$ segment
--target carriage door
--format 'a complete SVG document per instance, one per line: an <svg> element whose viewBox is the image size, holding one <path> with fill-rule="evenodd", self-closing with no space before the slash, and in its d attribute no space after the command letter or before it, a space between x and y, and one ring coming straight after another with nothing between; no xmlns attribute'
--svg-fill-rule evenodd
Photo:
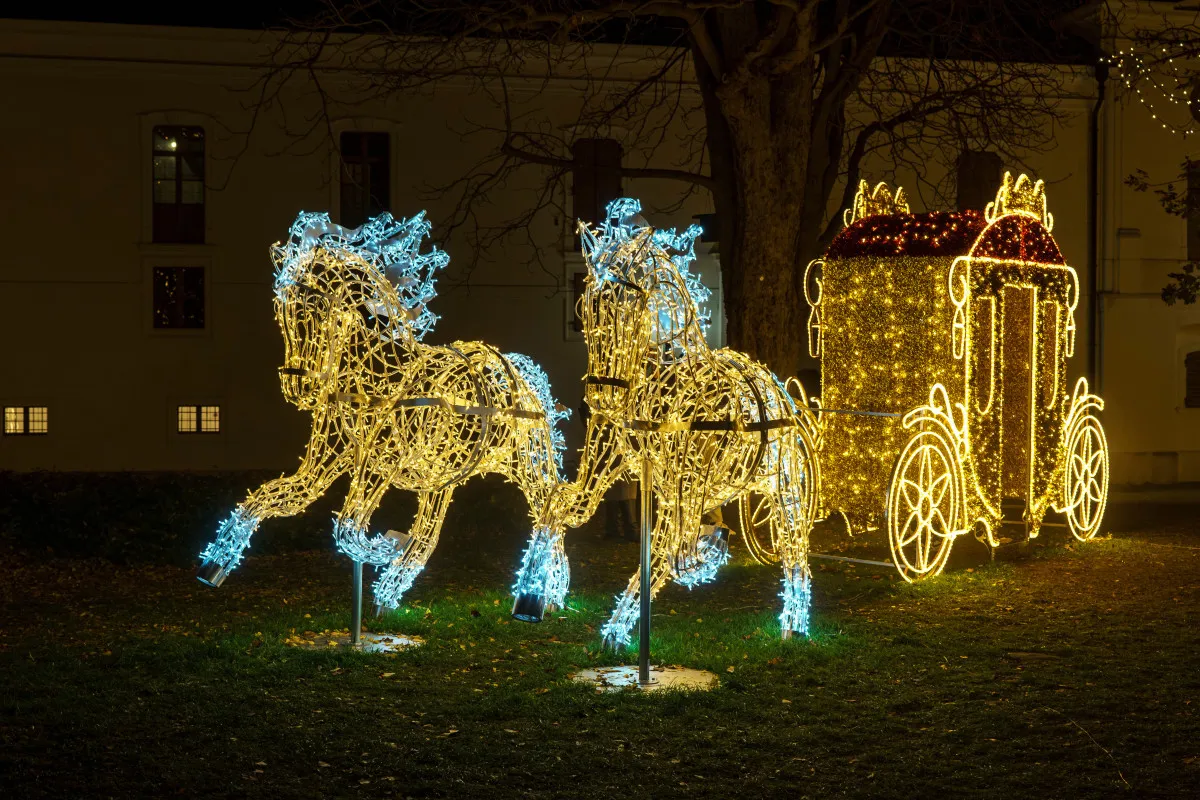
<svg viewBox="0 0 1200 800"><path fill-rule="evenodd" d="M1029 287L1005 286L1003 290L1002 330L999 334L1002 348L1001 367L1002 404L1001 441L1002 497L1029 500L1030 482L1033 399L1034 317L1035 290Z"/></svg>

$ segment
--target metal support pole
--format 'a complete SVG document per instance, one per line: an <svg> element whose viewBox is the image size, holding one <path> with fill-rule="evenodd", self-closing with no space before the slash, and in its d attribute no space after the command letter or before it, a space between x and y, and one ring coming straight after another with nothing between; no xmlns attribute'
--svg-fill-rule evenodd
<svg viewBox="0 0 1200 800"><path fill-rule="evenodd" d="M361 645L362 611L362 562L354 559L352 570L352 601L350 633L350 644L356 647Z"/></svg>
<svg viewBox="0 0 1200 800"><path fill-rule="evenodd" d="M650 634L652 577L651 572L651 561L653 522L653 483L652 464L648 454L643 453L640 484L641 490L640 514L641 520L641 565L639 647L639 683L644 686L650 684Z"/></svg>

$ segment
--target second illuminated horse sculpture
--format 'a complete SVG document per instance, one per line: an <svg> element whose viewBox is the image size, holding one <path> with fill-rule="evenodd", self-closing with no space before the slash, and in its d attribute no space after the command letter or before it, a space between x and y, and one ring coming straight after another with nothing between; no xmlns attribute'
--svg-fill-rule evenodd
<svg viewBox="0 0 1200 800"><path fill-rule="evenodd" d="M418 252L430 226L423 216L398 221L386 213L351 231L331 223L327 214L301 214L292 226L288 242L271 250L276 267L275 312L285 340L285 365L279 371L286 400L313 414L312 433L299 470L256 488L220 527L217 539L203 551L199 580L217 587L238 563L254 531L265 518L297 515L343 474L350 475L350 488L333 528L337 547L353 559L380 568L374 589L377 606L395 607L432 554L455 487L475 475L497 472L516 484L524 494L535 518L542 518L559 476L562 436L554 425L568 414L553 402L545 375L527 356L500 353L481 341L435 346L420 342L437 319L425 306L434 293L434 272L449 262L443 251ZM408 533L369 534L370 521L385 492L392 487L418 492L417 517ZM569 576L560 536L539 527L534 550L543 553L545 600L561 605Z"/></svg>
<svg viewBox="0 0 1200 800"><path fill-rule="evenodd" d="M624 198L609 205L608 219L595 230L580 222L583 255L589 266L581 308L588 354L585 396L591 411L578 479L559 488L549 510L547 534L559 523L576 528L593 515L602 496L617 478L639 479L647 459L655 503L650 593L655 594L670 578L689 586L712 579L728 555L726 542L714 534L702 535L702 516L744 496L758 495L779 548L783 569L782 635L807 632L810 590L808 537L818 495L814 416L797 383L798 403L773 373L747 356L728 349L710 350L704 335L706 321L699 311L709 292L689 269L698 227L682 232L653 229L641 219L639 202ZM625 644L638 615L640 572L632 578L603 630L608 645ZM517 606L535 602L545 581L538 569L523 569L516 588Z"/></svg>

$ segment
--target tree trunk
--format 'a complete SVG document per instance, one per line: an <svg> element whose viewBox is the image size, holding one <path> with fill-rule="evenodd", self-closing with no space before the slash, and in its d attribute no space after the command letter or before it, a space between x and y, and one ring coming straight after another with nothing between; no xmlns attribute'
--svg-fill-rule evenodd
<svg viewBox="0 0 1200 800"><path fill-rule="evenodd" d="M808 316L800 282L807 262L802 226L810 132L811 87L804 83L806 75L782 80L759 75L743 75L717 83L700 58L696 60L708 123L708 148L714 181L728 346L760 360L782 379L796 375L807 357L805 325Z"/></svg>

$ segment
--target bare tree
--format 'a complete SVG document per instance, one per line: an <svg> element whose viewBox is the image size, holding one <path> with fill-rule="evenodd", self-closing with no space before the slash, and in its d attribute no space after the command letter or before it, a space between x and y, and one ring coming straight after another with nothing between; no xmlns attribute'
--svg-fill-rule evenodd
<svg viewBox="0 0 1200 800"><path fill-rule="evenodd" d="M1058 105L1071 73L1056 66L1065 51L1051 28L1056 16L1079 2L968 2L961 0L601 0L586 3L569 0L327 0L323 14L297 23L283 39L261 96L274 97L288 81L303 78L321 93L322 118L307 120L302 136L318 136L333 107L402 96L447 80L466 81L493 102L503 123L478 125L477 132L496 136L491 154L447 187L459 200L452 227L466 229L479 253L508 236L528 232L538 209L562 203L561 181L572 169L571 138L619 134L628 159L619 167L622 178L669 178L680 182L681 193L708 192L715 209L729 343L759 358L780 374L793 375L804 360L803 268L835 236L865 166L874 156L891 172L915 174L924 191L943 203L953 182L953 163L963 149L995 149L1010 165L1021 166L1027 154L1053 146ZM578 79L581 100L569 133L519 111L511 90L512 79L547 79L557 73ZM544 191L501 223L482 222L477 210L493 190L528 168L542 171ZM355 76L357 91L337 97L322 88L327 69ZM685 155L663 164L667 151Z"/></svg>
<svg viewBox="0 0 1200 800"><path fill-rule="evenodd" d="M1164 129L1185 138L1200 134L1200 7L1180 5L1157 10L1111 2L1107 8L1110 37L1119 43L1107 60L1116 68L1117 76L1130 91L1126 97L1148 107L1154 120ZM1124 180L1136 191L1153 193L1166 213L1184 219L1187 225L1188 255L1177 271L1168 273L1169 280L1162 290L1162 298L1168 305L1196 303L1200 294L1200 191L1200 158L1184 158L1175 175L1153 175L1139 167Z"/></svg>

